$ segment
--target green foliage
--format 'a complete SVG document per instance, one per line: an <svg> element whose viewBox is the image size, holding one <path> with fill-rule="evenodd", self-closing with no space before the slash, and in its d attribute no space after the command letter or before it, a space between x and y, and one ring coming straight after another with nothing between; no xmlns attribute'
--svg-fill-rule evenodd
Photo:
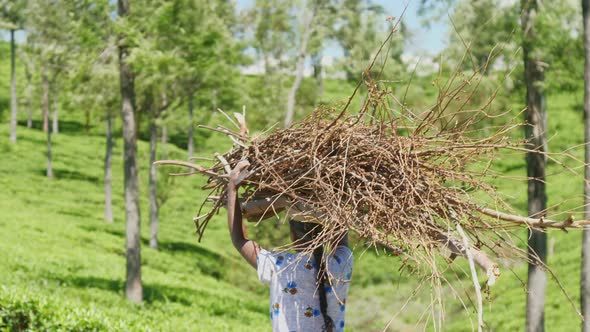
<svg viewBox="0 0 590 332"><path fill-rule="evenodd" d="M83 332L98 331L123 331L121 327L114 324L110 324L109 320L99 313L91 309L80 308L60 307L58 303L54 302L48 302L46 298L40 298L33 294L26 294L3 286L0 290L0 329L5 329L9 331L77 331Z"/></svg>
<svg viewBox="0 0 590 332"><path fill-rule="evenodd" d="M22 28L25 18L24 10L27 4L27 0L0 0L0 28L5 29L17 30Z"/></svg>
<svg viewBox="0 0 590 332"><path fill-rule="evenodd" d="M467 70L484 73L489 72L497 64L511 68L521 62L521 57L515 57L514 54L519 46L520 35L519 18L519 11L516 5L508 6L502 5L501 1L497 0L467 1L458 1L454 8L452 20L453 26L450 30L449 58L451 62L462 62L454 64L463 70Z"/></svg>
<svg viewBox="0 0 590 332"><path fill-rule="evenodd" d="M383 31L382 24L384 17L381 7L362 0L345 0L340 9L340 17L334 35L344 52L344 58L340 60L338 68L344 72L348 80L355 82L361 79L361 75L371 62L382 42L389 32ZM387 73L383 77L398 77L403 72L400 68L404 40L406 31L402 22L399 30L385 46L387 57L380 57L371 74L375 79L383 67ZM383 62L387 62L388 66L382 67ZM390 22L391 29L394 22Z"/></svg>
<svg viewBox="0 0 590 332"><path fill-rule="evenodd" d="M0 121L4 123L9 117L9 113L10 109L9 105L10 101L10 94L8 93L10 88L10 79L5 79L0 81L0 88L4 93L0 93ZM5 42L0 44L0 55L2 59L6 59L6 61L0 61L0 72L3 76L1 77L10 78L10 61L7 59L10 59L10 44Z"/></svg>
<svg viewBox="0 0 590 332"><path fill-rule="evenodd" d="M498 0L468 1L463 0L457 2L454 8L453 27L450 31L449 59L452 65L463 70L487 72L513 72L511 76L516 94L524 94L522 55L520 49L522 42L522 29L520 25L520 2L508 5ZM535 45L533 55L546 64L544 90L547 94L575 91L582 88L583 80L583 52L581 15L579 6L566 1L547 1L541 6L535 21L535 37L529 42Z"/></svg>

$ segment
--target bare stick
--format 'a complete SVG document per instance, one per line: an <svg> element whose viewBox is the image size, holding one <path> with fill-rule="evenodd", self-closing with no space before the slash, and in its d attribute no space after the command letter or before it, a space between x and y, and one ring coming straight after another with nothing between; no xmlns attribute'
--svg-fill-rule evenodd
<svg viewBox="0 0 590 332"><path fill-rule="evenodd" d="M245 115L245 106L243 109L243 113L234 113L234 116L239 124L240 130L240 136L244 137L248 135L249 131L246 124Z"/></svg>
<svg viewBox="0 0 590 332"><path fill-rule="evenodd" d="M237 129L240 129L240 126L226 113L223 110L219 108L217 108L217 111L224 115Z"/></svg>
<svg viewBox="0 0 590 332"><path fill-rule="evenodd" d="M232 170L231 167L226 159L218 153L215 153L214 155L222 164L226 173L229 174L231 171Z"/></svg>
<svg viewBox="0 0 590 332"><path fill-rule="evenodd" d="M161 160L154 162L154 165L167 165L182 166L190 168L195 170L201 173L215 177L218 177L223 176L217 173L203 167L199 165L183 161L173 160Z"/></svg>
<svg viewBox="0 0 590 332"><path fill-rule="evenodd" d="M231 135L237 137L241 139L244 139L240 134L229 130L230 129L224 128L215 128L205 125L198 125L197 128L206 129L217 132L222 133L227 135Z"/></svg>
<svg viewBox="0 0 590 332"><path fill-rule="evenodd" d="M468 239L459 222L456 223L456 228L463 240L463 244L466 249L466 252L471 272L472 280L473 281L476 294L477 301L478 319L478 332L482 332L483 324L483 301L481 291L481 287L478 280L477 273L474 262L474 257L472 256Z"/></svg>
<svg viewBox="0 0 590 332"><path fill-rule="evenodd" d="M590 220L586 220L574 221L572 216L567 217L564 221L557 221L541 218L524 217L505 213L491 209L482 207L475 207L476 210L488 216L502 220L518 224L522 224L534 228L556 228L564 230L568 228L581 228L586 225L590 225Z"/></svg>
<svg viewBox="0 0 590 332"><path fill-rule="evenodd" d="M497 264L491 260L485 252L479 249L467 246L461 245L459 241L449 234L438 233L436 237L437 240L445 245L450 250L452 254L467 258L471 257L471 260L477 264L481 268L485 271L488 278L487 285L492 286L495 282L496 278L500 276L500 271Z"/></svg>

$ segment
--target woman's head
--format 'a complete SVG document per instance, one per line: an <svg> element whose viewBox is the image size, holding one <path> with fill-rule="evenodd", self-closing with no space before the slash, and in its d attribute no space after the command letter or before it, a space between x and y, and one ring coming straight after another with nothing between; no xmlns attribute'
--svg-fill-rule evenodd
<svg viewBox="0 0 590 332"><path fill-rule="evenodd" d="M317 224L297 221L293 219L289 219L291 239L295 247L306 247L310 245L320 231L321 230L321 226Z"/></svg>

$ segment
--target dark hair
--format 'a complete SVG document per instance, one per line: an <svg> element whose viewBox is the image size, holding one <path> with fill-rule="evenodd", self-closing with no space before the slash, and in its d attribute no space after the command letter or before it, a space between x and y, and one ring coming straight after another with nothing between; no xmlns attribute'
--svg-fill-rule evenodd
<svg viewBox="0 0 590 332"><path fill-rule="evenodd" d="M333 331L334 325L332 318L328 315L327 310L328 305L327 301L326 284L330 284L329 278L327 276L325 262L323 255L324 252L322 244L313 250L313 255L316 265L317 272L316 277L319 293L320 311L324 320L324 331L331 332ZM318 224L306 223L290 219L289 223L291 228L296 234L298 238L308 243L316 237L322 230L322 226ZM298 243L299 246L302 243Z"/></svg>

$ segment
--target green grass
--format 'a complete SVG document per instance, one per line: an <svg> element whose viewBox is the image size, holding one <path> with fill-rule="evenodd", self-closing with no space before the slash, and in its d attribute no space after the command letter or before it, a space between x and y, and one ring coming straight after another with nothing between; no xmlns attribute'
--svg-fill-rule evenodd
<svg viewBox="0 0 590 332"><path fill-rule="evenodd" d="M255 277L230 249L223 223L213 222L203 243L197 243L190 218L203 195L196 187L196 181L178 181L177 188L161 211L160 251L151 250L146 246L148 235L144 216L142 257L145 304L141 306L129 305L123 296L125 269L125 232L123 208L121 142L116 143L114 168L114 191L115 223L107 224L102 220L103 206L101 156L103 149L103 139L98 137L74 137L60 134L55 137L54 151L56 179L48 180L45 176L44 135L37 131L20 128L18 145L3 144L0 149L3 160L0 167L0 212L0 250L2 262L0 266L0 281L3 297L7 294L48 302L60 308L93 310L109 318L113 325L108 327L122 326L122 330L242 330L248 327L261 328L267 320L264 292L256 283ZM147 160L142 159L141 175L146 175ZM147 215L147 201L141 200L143 216ZM140 145L140 154L146 156L145 144ZM145 194L146 180L143 176L142 189ZM1 135L8 135L3 125Z"/></svg>

